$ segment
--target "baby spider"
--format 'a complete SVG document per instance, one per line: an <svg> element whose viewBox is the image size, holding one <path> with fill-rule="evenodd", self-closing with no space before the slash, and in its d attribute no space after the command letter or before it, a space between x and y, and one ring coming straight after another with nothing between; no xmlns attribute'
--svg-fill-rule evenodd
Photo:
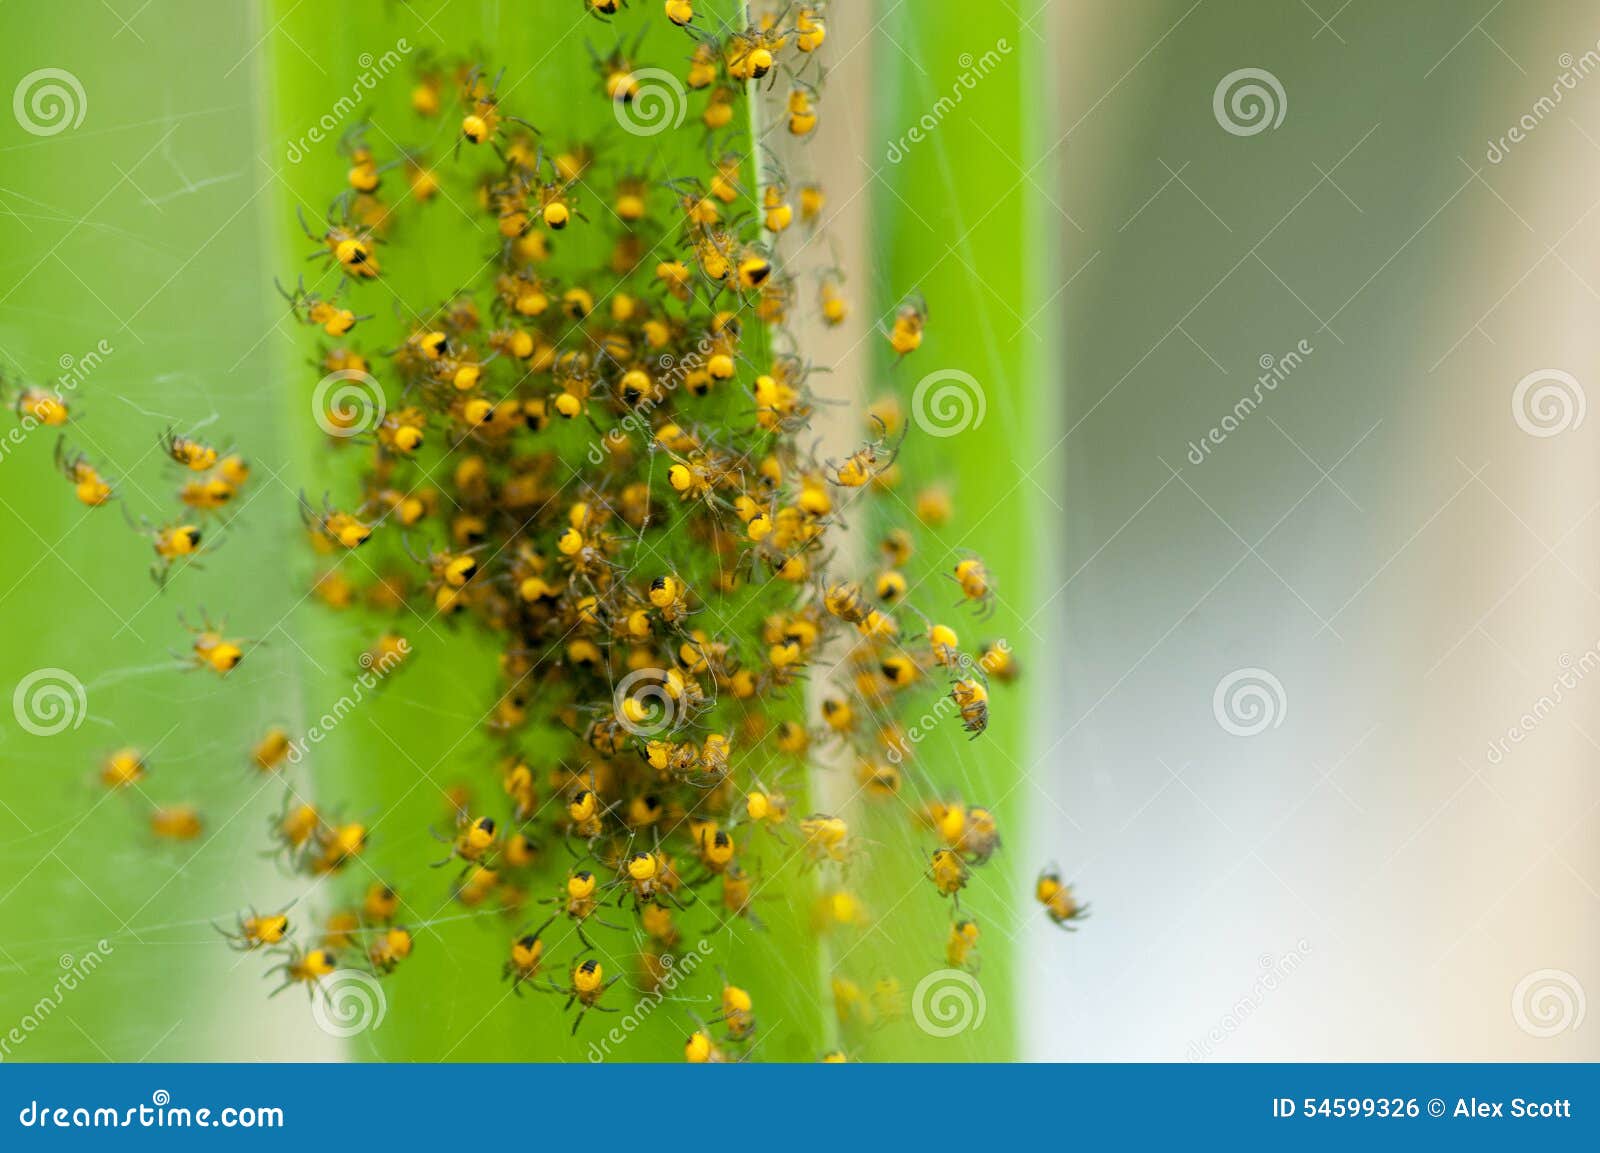
<svg viewBox="0 0 1600 1153"><path fill-rule="evenodd" d="M764 924L751 908L755 897L753 878L736 863L730 862L722 874L721 906L724 914L716 924L719 928L728 926L735 917L743 918L760 931L765 928Z"/></svg>
<svg viewBox="0 0 1600 1153"><path fill-rule="evenodd" d="M715 822L698 822L691 820L691 834L695 843L696 853L705 873L690 884L695 885L701 884L713 877L721 874L734 865L734 859L737 852L737 844L727 831L716 826Z"/></svg>
<svg viewBox="0 0 1600 1153"><path fill-rule="evenodd" d="M461 589L478 573L479 562L475 554L480 551L482 546L453 553L430 550L425 557L419 557L412 549L408 538L402 537L402 544L413 561L428 568L433 580L451 589Z"/></svg>
<svg viewBox="0 0 1600 1153"><path fill-rule="evenodd" d="M294 750L294 744L286 731L278 726L272 726L251 749L251 760L258 770L265 773L279 769Z"/></svg>
<svg viewBox="0 0 1600 1153"><path fill-rule="evenodd" d="M808 864L816 864L824 861L845 862L852 856L855 848L847 822L839 817L823 814L815 814L802 820L799 827L804 839L803 848Z"/></svg>
<svg viewBox="0 0 1600 1153"><path fill-rule="evenodd" d="M999 639L983 646L978 662L979 667L990 677L1004 684L1012 682L1020 675L1020 669L1010 645L1005 639Z"/></svg>
<svg viewBox="0 0 1600 1153"><path fill-rule="evenodd" d="M796 46L800 52L810 54L815 53L825 40L827 33L824 6L821 2L801 5L795 17Z"/></svg>
<svg viewBox="0 0 1600 1153"><path fill-rule="evenodd" d="M820 220L828 200L826 191L821 184L813 181L801 185L799 189L799 200L802 223L811 228L815 227Z"/></svg>
<svg viewBox="0 0 1600 1153"><path fill-rule="evenodd" d="M496 91L504 72L497 74L492 83L486 83L480 70L475 68L469 76L463 88L463 99L470 109L463 118L456 148L458 155L462 140L475 146L495 139L501 132L505 122L515 123L536 132L537 128L528 121L503 113L500 109Z"/></svg>
<svg viewBox="0 0 1600 1153"><path fill-rule="evenodd" d="M378 975L386 975L394 971L403 960L410 956L413 946L413 936L405 927L390 926L377 935L367 946L366 958L373 972Z"/></svg>
<svg viewBox="0 0 1600 1153"><path fill-rule="evenodd" d="M342 307L316 293L307 290L301 281L292 293L284 288L281 283L277 284L278 291L289 303L292 313L300 323L319 327L329 336L337 337L347 335L359 321L371 319L370 315L357 315L353 310Z"/></svg>
<svg viewBox="0 0 1600 1153"><path fill-rule="evenodd" d="M57 440L55 448L55 460L58 468L75 485L75 495L80 502L89 507L97 507L110 501L114 494L113 487L82 453L75 450L68 451L64 437Z"/></svg>
<svg viewBox="0 0 1600 1153"><path fill-rule="evenodd" d="M278 847L262 855L278 858L291 868L298 869L304 859L311 841L323 825L321 814L309 803L294 804L292 794L286 794L281 812L269 820L268 834Z"/></svg>
<svg viewBox="0 0 1600 1153"><path fill-rule="evenodd" d="M1000 847L1000 837L996 820L991 810L980 806L975 806L965 811L961 829L952 846L967 860L978 865L986 863Z"/></svg>
<svg viewBox="0 0 1600 1153"><path fill-rule="evenodd" d="M819 115L816 110L817 91L813 86L796 78L787 98L788 126L789 133L796 137L807 137L816 129L819 120Z"/></svg>
<svg viewBox="0 0 1600 1153"><path fill-rule="evenodd" d="M324 232L319 235L308 224L303 213L297 211L300 224L307 237L322 247L307 259L325 259L338 265L347 277L358 279L369 279L377 277L381 270L375 254L376 239L370 231L353 228L347 220L342 223L330 223Z"/></svg>
<svg viewBox="0 0 1600 1153"><path fill-rule="evenodd" d="M444 859L433 863L435 867L441 867L458 858L470 865L484 863L494 852L498 843L497 823L490 817L472 818L464 808L457 811L457 830L453 839L440 837L451 842L451 853Z"/></svg>
<svg viewBox="0 0 1600 1153"><path fill-rule="evenodd" d="M723 52L729 76L741 81L760 81L773 71L776 51L784 44L785 34L775 28L751 26L746 29L735 31L729 35Z"/></svg>
<svg viewBox="0 0 1600 1153"><path fill-rule="evenodd" d="M593 788L579 788L573 793L566 806L568 822L567 833L570 847L570 837L575 834L590 846L602 834L604 818L610 813L613 806L605 804Z"/></svg>
<svg viewBox="0 0 1600 1153"><path fill-rule="evenodd" d="M194 524L177 524L159 527L149 531L157 560L152 566L151 573L158 586L163 586L174 563L185 560L191 563L201 550L201 530Z"/></svg>
<svg viewBox="0 0 1600 1153"><path fill-rule="evenodd" d="M67 423L70 418L69 406L59 392L48 391L34 386L24 386L12 397L8 397L5 402L25 424L30 421L50 427L58 427ZM6 392L4 379L0 376L0 395Z"/></svg>
<svg viewBox="0 0 1600 1153"><path fill-rule="evenodd" d="M756 1019L753 1012L753 1001L748 991L731 983L726 974L719 969L723 984L720 996L720 1014L711 1022L726 1024L729 1040L735 1042L747 1041L754 1035L756 1028Z"/></svg>
<svg viewBox="0 0 1600 1153"><path fill-rule="evenodd" d="M918 294L910 297L898 308L890 328L884 332L892 348L901 358L920 347L928 313L926 301Z"/></svg>
<svg viewBox="0 0 1600 1153"><path fill-rule="evenodd" d="M620 876L612 884L620 890L617 904L621 904L631 892L636 909L642 910L648 906L658 905L664 899L680 909L684 907L662 878L661 858L655 852L639 852L631 855L624 862Z"/></svg>
<svg viewBox="0 0 1600 1153"><path fill-rule="evenodd" d="M602 965L597 959L588 958L579 962L572 970L569 987L563 988L552 983L548 991L567 996L564 1010L570 1010L574 1004L578 1004L578 1011L570 1034L575 1035L584 1016L591 1010L614 1013L617 1009L599 1005L598 1000L610 986L620 979L619 975L606 980Z"/></svg>
<svg viewBox="0 0 1600 1153"><path fill-rule="evenodd" d="M400 162L394 161L380 166L365 139L368 122L363 121L347 131L339 142L339 151L350 163L345 177L351 191L357 194L370 195L378 191L383 173L396 166Z"/></svg>
<svg viewBox="0 0 1600 1153"><path fill-rule="evenodd" d="M186 479L179 490L178 496L184 506L198 513L214 513L226 508L238 494L238 485L220 466L215 473ZM236 470L228 469L234 475L238 475Z"/></svg>
<svg viewBox="0 0 1600 1153"><path fill-rule="evenodd" d="M586 221L587 217L577 209L575 199L569 190L569 182L554 178L536 185L534 189L539 211L539 216L545 226L554 231L564 230L573 216ZM590 310L584 309L585 314Z"/></svg>
<svg viewBox="0 0 1600 1153"><path fill-rule="evenodd" d="M971 678L962 678L953 683L950 695L958 708L964 729L976 737L984 732L988 723L988 690L981 681Z"/></svg>
<svg viewBox="0 0 1600 1153"><path fill-rule="evenodd" d="M704 1063L719 1064L727 1061L727 1057L711 1038L709 1027L696 1016L697 1029L688 1037L684 1047L685 1061L691 1064L700 1064Z"/></svg>
<svg viewBox="0 0 1600 1153"><path fill-rule="evenodd" d="M214 925L230 943L231 947L241 951L250 951L265 946L276 946L285 942L289 929L288 911L261 916L252 908L249 912L238 914L236 930L231 932L219 925Z"/></svg>
<svg viewBox="0 0 1600 1153"><path fill-rule="evenodd" d="M337 967L337 957L330 949L322 948L305 951L294 945L288 945L285 961L267 970L267 975L279 972L284 974L283 983L273 990L270 996L274 996L295 984L304 984L309 1000L320 987L320 980L332 973Z"/></svg>
<svg viewBox="0 0 1600 1153"><path fill-rule="evenodd" d="M192 804L177 804L158 808L150 814L150 829L158 839L176 841L190 841L199 837L204 827L201 815Z"/></svg>
<svg viewBox="0 0 1600 1153"><path fill-rule="evenodd" d="M564 915L573 920L576 934L586 950L592 950L594 946L584 933L583 927L586 922L592 919L606 928L621 931L621 927L607 922L595 915L600 903L597 895L598 879L592 871L578 869L569 874L559 895L551 901L560 907L559 915Z"/></svg>
<svg viewBox="0 0 1600 1153"><path fill-rule="evenodd" d="M1073 931L1074 923L1087 917L1089 907L1079 903L1072 892L1071 886L1063 883L1058 870L1054 865L1048 865L1040 874L1036 882L1035 897L1044 907L1051 922L1066 931Z"/></svg>
<svg viewBox="0 0 1600 1153"><path fill-rule="evenodd" d="M192 668L209 669L220 676L225 676L235 668L243 658L246 641L228 639L223 632L224 625L213 625L202 611L202 621L199 627L189 625L180 618L180 622L193 634L191 653L187 659Z"/></svg>
<svg viewBox="0 0 1600 1153"><path fill-rule="evenodd" d="M928 876L942 895L951 897L959 910L959 892L967 884L969 877L969 869L959 854L952 849L945 848L933 851Z"/></svg>
<svg viewBox="0 0 1600 1153"><path fill-rule="evenodd" d="M363 898L361 914L366 921L387 924L393 920L400 907L400 896L394 888L380 881L375 881L368 888Z"/></svg>
<svg viewBox="0 0 1600 1153"><path fill-rule="evenodd" d="M975 974L979 971L981 963L977 953L980 931L977 922L969 918L961 918L952 923L946 942L946 961L949 966Z"/></svg>
<svg viewBox="0 0 1600 1153"><path fill-rule="evenodd" d="M159 442L166 455L175 462L195 472L206 472L218 462L219 454L216 448L194 437L179 434L170 429L161 438Z"/></svg>
<svg viewBox="0 0 1600 1153"><path fill-rule="evenodd" d="M511 943L509 959L503 965L503 978L512 982L512 992L521 997L523 983L537 980L544 961L545 947L540 936L554 921L559 914L553 914L535 930L518 935Z"/></svg>
<svg viewBox="0 0 1600 1153"><path fill-rule="evenodd" d="M837 465L830 465L830 480L843 488L860 488L872 481L892 465L899 451L899 441L891 446L888 441L888 430L882 419L874 416L872 420L880 431L880 435L863 446ZM905 434L902 430L901 441Z"/></svg>
<svg viewBox="0 0 1600 1153"><path fill-rule="evenodd" d="M110 789L126 788L138 784L147 776L148 767L143 754L138 749L129 747L117 750L108 756L102 765L99 777L101 784Z"/></svg>
<svg viewBox="0 0 1600 1153"><path fill-rule="evenodd" d="M788 797L783 792L766 789L758 782L745 796L745 815L751 823L763 825L774 832L788 821L790 804Z"/></svg>
<svg viewBox="0 0 1600 1153"><path fill-rule="evenodd" d="M664 14L670 22L693 35L693 30L689 27L695 18L692 0L665 0L664 7Z"/></svg>
<svg viewBox="0 0 1600 1153"><path fill-rule="evenodd" d="M339 871L352 859L358 856L365 849L368 837L367 827L358 821L335 825L320 823L316 831L316 854L309 859L310 872L317 875L325 875Z"/></svg>
<svg viewBox="0 0 1600 1153"><path fill-rule="evenodd" d="M635 39L631 47L621 43L603 60L590 45L588 50L595 69L601 80L601 88L607 98L618 104L630 104L639 91L639 83L634 73L636 55L645 32L641 29L640 36Z"/></svg>
<svg viewBox="0 0 1600 1153"><path fill-rule="evenodd" d="M373 526L361 520L353 514L332 508L325 498L323 510L319 512L315 510L302 491L299 499L302 521L323 542L349 550L353 550L366 542L371 535Z"/></svg>
<svg viewBox="0 0 1600 1153"><path fill-rule="evenodd" d="M958 562L953 571L953 577L961 589L963 600L974 605L980 618L986 618L992 615L995 607L993 586L987 568L982 560L974 555L969 555Z"/></svg>
<svg viewBox="0 0 1600 1153"><path fill-rule="evenodd" d="M829 328L836 327L844 322L849 314L849 303L843 292L844 276L835 268L823 274L818 291L818 304L822 319Z"/></svg>
<svg viewBox="0 0 1600 1153"><path fill-rule="evenodd" d="M769 232L778 233L786 231L794 219L794 209L788 198L788 183L780 177L769 183L763 193L762 203L764 228Z"/></svg>

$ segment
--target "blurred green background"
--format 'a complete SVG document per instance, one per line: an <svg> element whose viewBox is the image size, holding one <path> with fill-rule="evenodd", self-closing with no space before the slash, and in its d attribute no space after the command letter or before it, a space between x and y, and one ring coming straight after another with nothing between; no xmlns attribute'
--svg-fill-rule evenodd
<svg viewBox="0 0 1600 1153"><path fill-rule="evenodd" d="M105 468L132 516L162 517L175 482L156 445L166 427L199 428L245 452L256 471L221 549L159 592L146 575L148 546L113 508L84 510L52 468L53 431L35 431L1 459L0 680L8 691L36 669L62 669L85 687L87 714L60 734L36 736L0 713L0 1027L29 1018L66 966L106 942L108 958L9 1051L8 1059L584 1059L588 1034L571 1042L554 998L508 998L498 972L512 924L453 905L428 827L448 822L444 789L463 780L492 791L496 750L478 723L494 700L493 650L417 617L406 630L416 650L407 670L290 772L296 792L372 822L373 847L337 890L345 904L374 876L396 883L417 936L416 956L386 983L388 1010L381 1027L344 1040L318 1030L298 990L268 1002L261 958L230 953L210 923L298 898L302 923L331 909L332 889L287 876L261 854L287 788L250 767L247 751L270 723L297 733L348 690L381 620L328 613L306 598L313 561L303 546L294 501L347 477L309 418L313 346L290 323L272 284L306 268L295 207L317 220L344 172L334 148L289 149L386 50L478 53L508 73L501 95L560 143L585 139L610 112L595 86L588 45L605 54L618 36L571 2L224 6L159 0L147 6L68 3L65 11L0 9L0 26L14 54L8 87L40 68L64 69L80 81L82 120L46 137L0 117L0 359L7 377L47 383L103 340L107 349L74 393L69 441ZM854 314L836 341L831 393L848 402L836 443L854 443L865 402L895 392L906 405L921 374L954 366L982 382L986 419L959 438L908 442L904 498L937 481L955 496L957 517L926 539L912 578L940 580L961 549L982 552L1001 582L1001 608L985 635L1008 635L1026 663L1038 630L1024 628L1035 557L1010 527L1047 509L1040 485L1022 482L1060 406L1054 392L1025 385L1046 368L1052 327L1039 315L1054 261L1040 192L1007 168L963 157L1026 157L1049 130L1050 113L1035 99L1049 46L1017 11L985 15L983 37L1009 45L1000 67L926 143L891 165L887 145L970 68L970 31L929 17L922 6L834 4L830 25L830 95L808 165L830 190L830 230L802 260L846 265ZM982 1028L932 1040L906 1018L864 1036L839 1034L830 1002L829 974L898 981L905 995L942 962L948 911L922 879L926 848L909 832L908 806L957 789L1019 827L1028 711L1020 687L996 699L994 723L981 745L943 733L921 751L927 779L890 810L858 813L874 849L862 891L873 921L823 942L813 933L810 879L777 878L761 911L768 933L717 934L715 958L754 993L764 1029L758 1059L812 1060L834 1044L873 1059L1001 1058L1017 1054L1010 940L1029 908L1032 866L1018 838L978 879L967 904L985 923ZM707 1015L718 982L709 968L613 1052L624 1059L677 1059L690 1007ZM175 666L201 609L259 645L225 682ZM875 326L912 292L925 296L934 320L916 360L893 368ZM441 243L402 280L402 290L441 298L478 265L476 253ZM640 57L679 70L689 43L649 4L634 4L617 28L650 27ZM151 775L133 794L108 796L94 780L101 757L123 744L146 751ZM409 130L410 59L350 115ZM157 844L146 827L152 804L198 804L206 833L188 845ZM815 770L817 794L838 793L849 766ZM699 164L697 135L685 132L683 164ZM699 4L708 19L739 5Z"/></svg>

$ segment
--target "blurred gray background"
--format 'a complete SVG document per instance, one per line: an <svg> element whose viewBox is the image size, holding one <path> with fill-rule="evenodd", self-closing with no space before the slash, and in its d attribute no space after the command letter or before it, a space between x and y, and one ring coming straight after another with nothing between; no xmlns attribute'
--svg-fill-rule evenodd
<svg viewBox="0 0 1600 1153"><path fill-rule="evenodd" d="M1069 430L1054 451L1066 540L1038 558L1063 640L1055 674L1035 690L1035 753L1052 802L1034 807L1034 855L1054 853L1098 914L1070 941L1039 923L1022 951L1035 1002L1025 1050L1034 1058L1596 1059L1600 1026L1583 1018L1600 985L1600 422L1586 407L1600 380L1594 318L1600 305L1600 8L1581 3L1184 0L1176 3L1060 3L1036 29L1059 44L1062 134L1052 156L1067 233L1061 313Z"/></svg>

